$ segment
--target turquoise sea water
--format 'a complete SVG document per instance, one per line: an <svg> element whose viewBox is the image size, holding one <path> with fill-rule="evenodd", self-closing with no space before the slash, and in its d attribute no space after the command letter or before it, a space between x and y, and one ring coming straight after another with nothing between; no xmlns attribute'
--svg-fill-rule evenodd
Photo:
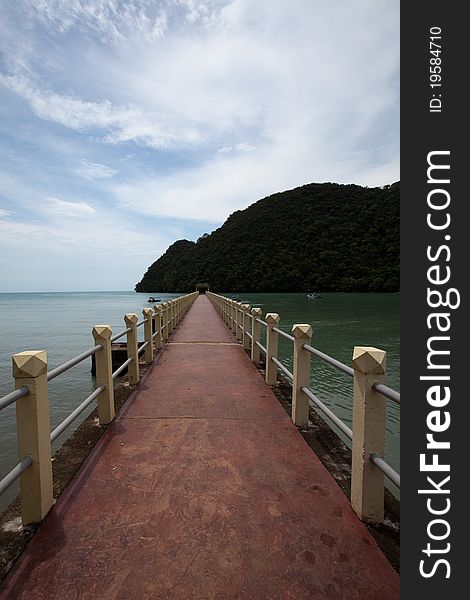
<svg viewBox="0 0 470 600"><path fill-rule="evenodd" d="M11 354L25 350L48 350L49 370L95 345L90 331L95 324L109 324L116 333L124 328L123 314L131 312L141 314L142 309L152 305L147 303L148 295L125 292L34 293L0 293L0 329L2 336L0 347L0 397L15 389L11 373ZM387 351L388 384L399 391L399 294L324 294L321 300L310 300L303 294L238 294L243 300L268 312L278 312L281 318L280 328L289 332L293 323L311 323L314 330L313 345L322 351L350 365L354 345L376 346ZM95 387L90 373L91 359L89 359L49 383L51 427L57 426ZM351 423L352 379L314 358L311 386L315 394L347 423ZM15 406L11 406L0 412L0 479L17 461ZM399 408L389 401L388 408L386 457L395 468L399 470L399 443L400 421ZM280 357L288 367L292 367L292 346L286 341L280 340ZM0 500L0 509L18 492L14 485ZM55 444L60 444L73 430L72 426ZM164 300L177 294L152 294Z"/></svg>

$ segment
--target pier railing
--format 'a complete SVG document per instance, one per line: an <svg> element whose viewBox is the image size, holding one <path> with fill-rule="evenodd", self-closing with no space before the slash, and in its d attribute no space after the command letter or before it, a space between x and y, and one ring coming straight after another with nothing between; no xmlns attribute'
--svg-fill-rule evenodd
<svg viewBox="0 0 470 600"><path fill-rule="evenodd" d="M20 478L21 510L23 525L41 521L53 504L53 488L51 458L51 445L96 399L98 404L98 416L100 425L109 424L115 417L114 396L114 380L127 368L130 385L137 385L140 379L140 356L143 352L143 361L148 364L153 361L154 356L178 324L198 294L194 292L144 309L142 320L134 313L124 315L125 329L113 335L109 325L96 325L92 331L94 346L48 372L47 354L45 350L33 350L13 354L13 374L16 390L0 398L0 411L16 402L16 413L19 463L0 480L0 495ZM48 383L94 355L96 371L96 389L63 421L51 432L49 411ZM112 343L125 336L127 341L127 359L113 373L112 368ZM138 346L138 328L144 326L144 343Z"/></svg>
<svg viewBox="0 0 470 600"><path fill-rule="evenodd" d="M246 350L250 352L252 361L257 365L263 353L265 360L265 377L268 384L275 385L280 370L292 387L292 421L300 428L308 427L310 407L322 413L351 441L352 449L351 482L351 505L361 519L371 521L384 521L384 475L399 488L400 476L384 459L387 400L400 404L400 394L386 385L386 352L378 348L359 346L354 347L351 367L313 347L311 324L294 324L290 334L279 328L280 318L277 313L267 313L263 321L261 309L211 292L206 293L224 321ZM311 389L311 359L312 355L354 380L352 429L318 398ZM278 351L279 336L292 343L293 357L293 369L292 373L279 359ZM266 330L266 346L261 343L261 326Z"/></svg>

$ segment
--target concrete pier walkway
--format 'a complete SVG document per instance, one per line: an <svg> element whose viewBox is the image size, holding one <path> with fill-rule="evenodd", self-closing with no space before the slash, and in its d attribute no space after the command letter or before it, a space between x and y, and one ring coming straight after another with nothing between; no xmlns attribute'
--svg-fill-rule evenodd
<svg viewBox="0 0 470 600"><path fill-rule="evenodd" d="M172 337L64 494L59 499L0 589L0 599L121 600L259 599L398 600L399 579L364 526L354 514L346 497L301 437L272 392L205 296L199 296Z"/></svg>

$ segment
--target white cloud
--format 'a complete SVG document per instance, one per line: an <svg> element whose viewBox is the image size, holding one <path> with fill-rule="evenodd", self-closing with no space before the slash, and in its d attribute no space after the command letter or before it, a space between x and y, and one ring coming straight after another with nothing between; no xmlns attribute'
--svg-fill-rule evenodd
<svg viewBox="0 0 470 600"><path fill-rule="evenodd" d="M91 181L99 179L104 179L109 178L114 176L118 171L107 166L103 164L90 162L86 159L81 159L79 166L75 170L78 174L86 179Z"/></svg>
<svg viewBox="0 0 470 600"><path fill-rule="evenodd" d="M47 199L49 203L45 208L46 211L55 215L70 217L87 217L94 216L96 212L96 208L93 206L84 202L73 202L67 201L53 197L48 197Z"/></svg>
<svg viewBox="0 0 470 600"><path fill-rule="evenodd" d="M139 107L132 105L115 105L107 100L99 102L86 101L70 95L63 95L35 86L30 79L21 75L0 75L0 83L21 96L30 103L32 109L39 118L55 122L78 131L106 130L102 140L109 143L119 143L131 141L153 148L165 148L175 142L179 142L180 135L164 128L159 122L156 116L145 112ZM185 131L183 141L190 142L197 139L198 134L193 131Z"/></svg>
<svg viewBox="0 0 470 600"><path fill-rule="evenodd" d="M34 15L53 30L65 33L74 27L84 31L91 31L100 34L102 40L109 43L118 43L127 37L131 32L139 35L148 41L152 41L162 36L166 30L167 22L166 11L159 9L156 5L145 0L137 0L121 3L115 0L36 0L26 3Z"/></svg>
<svg viewBox="0 0 470 600"><path fill-rule="evenodd" d="M15 216L24 214L24 228L39 245L39 240L59 240L65 221L67 234L90 248L100 248L99 233L94 224L105 227L105 214L118 232L128 218L147 221L147 215L204 220L218 225L231 213L271 193L315 181L352 182L370 186L387 184L398 179L398 42L399 10L395 0L300 0L290 3L279 0L128 0L18 0L5 6L0 15L0 96L7 101L0 104L4 156L18 156L22 160L10 160L8 173L0 173L0 191L15 211ZM143 253L154 259L176 232L167 228L154 246L146 235ZM46 220L51 230L29 229L27 216ZM20 120L8 127L8 101ZM123 241L138 245L139 235L128 231ZM7 145L12 138L22 143Z"/></svg>
<svg viewBox="0 0 470 600"><path fill-rule="evenodd" d="M13 213L4 209L1 209L0 207L0 219L7 219L11 217Z"/></svg>
<svg viewBox="0 0 470 600"><path fill-rule="evenodd" d="M197 34L170 30L167 37L154 44L141 42L123 43L120 52L107 52L94 45L82 58L91 66L89 72L100 87L105 72L107 99L85 99L78 94L55 91L22 68L3 78L4 84L27 100L39 118L54 121L77 131L91 132L103 141L114 144L130 142L156 149L179 148L224 140L218 147L242 150L243 143L249 148L264 142L276 144L283 129L297 127L300 135L321 146L326 136L340 136L357 137L363 134L380 115L394 108L397 97L390 76L398 60L398 45L392 36L393 26L384 19L376 21L381 12L391 12L389 2L377 2L376 9L367 2L342 3L340 8L321 3L322 12L313 3L305 2L293 8L274 2L258 2L256 8L241 0L236 0L225 7L210 3L179 2L187 16L197 9L199 15L211 15L210 25ZM87 8L79 2L72 11L73 15L93 14L95 19L118 22L123 9L120 3L98 2ZM68 24L69 3L47 1L40 14L62 15ZM67 27L82 20L76 15ZM355 31L367 31L367 35L357 36Z"/></svg>
<svg viewBox="0 0 470 600"><path fill-rule="evenodd" d="M255 150L256 150L256 146L253 145L248 143L239 143L234 146L225 146L221 148L219 148L217 152L222 154L226 154L234 152L251 152Z"/></svg>

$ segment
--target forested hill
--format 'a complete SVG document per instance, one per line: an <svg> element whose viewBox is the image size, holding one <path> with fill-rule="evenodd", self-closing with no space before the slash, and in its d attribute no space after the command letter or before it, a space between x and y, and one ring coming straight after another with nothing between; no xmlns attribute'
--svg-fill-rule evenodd
<svg viewBox="0 0 470 600"><path fill-rule="evenodd" d="M345 291L399 291L399 182L381 188L366 188L355 185L343 185L331 183L309 184L264 198L244 210L233 213L220 228L194 242L186 240L178 240L150 267L134 290L141 292L191 292L199 281L208 281L211 291L256 292Z"/></svg>

